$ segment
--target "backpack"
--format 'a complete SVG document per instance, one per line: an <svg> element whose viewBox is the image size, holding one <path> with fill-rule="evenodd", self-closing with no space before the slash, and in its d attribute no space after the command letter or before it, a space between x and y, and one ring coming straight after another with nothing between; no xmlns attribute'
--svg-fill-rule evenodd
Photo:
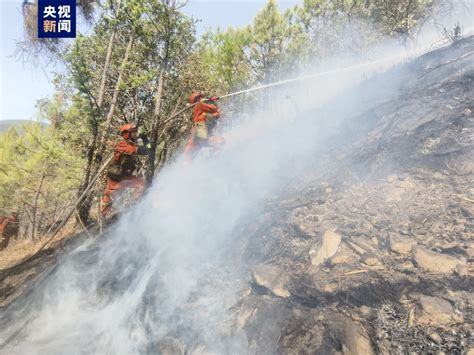
<svg viewBox="0 0 474 355"><path fill-rule="evenodd" d="M122 153L118 160L112 160L107 169L107 175L111 180L119 181L123 179L124 177L131 176L136 168L136 160L135 156L127 154Z"/></svg>

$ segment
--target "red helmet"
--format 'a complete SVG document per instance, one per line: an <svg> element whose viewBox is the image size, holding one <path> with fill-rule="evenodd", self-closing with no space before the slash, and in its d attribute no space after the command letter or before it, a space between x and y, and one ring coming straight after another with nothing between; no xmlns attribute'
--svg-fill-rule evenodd
<svg viewBox="0 0 474 355"><path fill-rule="evenodd" d="M199 99L203 96L202 93L198 92L194 92L190 95L189 99L189 103L192 104L196 103Z"/></svg>
<svg viewBox="0 0 474 355"><path fill-rule="evenodd" d="M123 135L126 133L134 131L137 131L137 127L131 124L125 124L120 128L120 132L122 136Z"/></svg>

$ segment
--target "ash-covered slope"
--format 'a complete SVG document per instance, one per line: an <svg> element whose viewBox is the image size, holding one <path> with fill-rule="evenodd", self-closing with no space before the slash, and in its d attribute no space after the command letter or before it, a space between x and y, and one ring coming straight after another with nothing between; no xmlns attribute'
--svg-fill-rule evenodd
<svg viewBox="0 0 474 355"><path fill-rule="evenodd" d="M161 174L145 200L105 236L76 248L35 290L12 305L0 316L2 351L13 354L33 353L208 354L322 354L335 353L354 354L420 352L463 352L472 347L473 251L473 130L473 38L469 38L373 77L361 70L336 74L305 87L315 105L310 105L307 95L296 95L306 102L296 102L291 111L263 112L228 134L227 147L218 155L200 159L190 166L174 165Z"/></svg>
<svg viewBox="0 0 474 355"><path fill-rule="evenodd" d="M257 266L250 267L251 293L242 300L238 313L246 317L242 322L255 347L273 340L282 354L336 353L353 354L388 353L464 353L474 350L473 334L474 280L474 94L474 40L469 38L453 46L429 53L410 64L400 77L397 69L382 76L380 80L392 79L401 82L396 93L380 93L381 102L352 118L348 129L344 123L333 128L334 136L345 134L344 145L339 138L324 151L316 168L283 192L284 200L276 199L260 217L260 222L250 228L246 254ZM266 329L268 319L274 319L278 315L278 331ZM343 108L350 114L352 108L361 106L361 102L353 102ZM360 92L370 91L374 81L361 85ZM331 102L320 114L333 113Z"/></svg>

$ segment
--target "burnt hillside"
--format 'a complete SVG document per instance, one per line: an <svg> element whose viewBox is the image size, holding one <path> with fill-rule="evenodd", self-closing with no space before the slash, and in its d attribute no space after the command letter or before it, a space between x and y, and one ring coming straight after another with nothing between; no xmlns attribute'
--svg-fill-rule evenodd
<svg viewBox="0 0 474 355"><path fill-rule="evenodd" d="M470 37L394 68L351 89L361 95L336 97L317 110L296 113L306 119L325 117L317 127L322 132L308 150L298 155L298 141L282 140L265 154L272 158L288 154L288 162L270 166L270 173L258 173L260 160L252 160L237 147L223 164L211 163L193 174L174 175L172 170L157 179L157 192L99 239L89 241L74 249L31 290L8 305L0 317L2 350L8 353L43 352L103 352L179 354L365 354L446 353L463 354L473 350L474 172L474 38ZM11 282L12 275L2 274L2 284L9 282L9 296L26 285L28 265L18 269L17 284ZM284 170L283 183L266 195L259 189L278 171ZM316 135L304 121L298 128L304 147ZM265 196L261 206L246 206L251 194ZM217 169L224 166L230 171L229 179ZM174 191L172 179L181 183ZM258 155L249 142L249 152ZM234 198L234 188L242 198Z"/></svg>
<svg viewBox="0 0 474 355"><path fill-rule="evenodd" d="M257 265L249 268L251 293L243 298L238 312L250 315L243 326L256 345L264 343L265 336L272 337L280 352L289 354L320 353L366 354L371 353L465 353L474 347L472 340L473 325L474 191L474 39L469 37L456 45L429 53L407 65L408 69L402 77L394 78L390 72L382 79L399 80L401 84L396 92L380 93L378 104L352 118L358 122L357 130L337 126L335 131L346 136L346 145L332 145L321 158L324 168L303 178L290 189L282 192L283 200L272 201L258 223L250 228L246 253ZM280 332L265 333L265 318L280 312Z"/></svg>

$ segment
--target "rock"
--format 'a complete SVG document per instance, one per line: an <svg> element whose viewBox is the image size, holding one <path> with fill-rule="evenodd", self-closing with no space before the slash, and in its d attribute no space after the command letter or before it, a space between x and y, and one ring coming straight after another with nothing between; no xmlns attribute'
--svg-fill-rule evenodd
<svg viewBox="0 0 474 355"><path fill-rule="evenodd" d="M317 266L321 264L326 260L331 257L336 253L341 242L341 236L333 231L327 230L322 237L321 243L319 243L319 246L315 246L310 252L310 254L312 265Z"/></svg>
<svg viewBox="0 0 474 355"><path fill-rule="evenodd" d="M286 298L290 296L290 294L286 287L288 280L286 273L279 267L275 265L260 265L253 268L252 275L253 280L257 285L262 287L272 292L276 296Z"/></svg>
<svg viewBox="0 0 474 355"><path fill-rule="evenodd" d="M439 247L442 250L444 250L456 248L460 248L460 244L457 242L450 242L448 243L440 244Z"/></svg>
<svg viewBox="0 0 474 355"><path fill-rule="evenodd" d="M413 271L414 267L413 263L410 261L409 260L405 261L402 265L401 263L401 267L403 270L412 271Z"/></svg>
<svg viewBox="0 0 474 355"><path fill-rule="evenodd" d="M433 340L435 343L440 344L442 340L441 336L437 333L431 333L429 336L431 340Z"/></svg>
<svg viewBox="0 0 474 355"><path fill-rule="evenodd" d="M358 308L360 312L366 319L371 320L375 319L377 318L377 314L376 310L367 306L362 306Z"/></svg>
<svg viewBox="0 0 474 355"><path fill-rule="evenodd" d="M255 314L256 310L254 309L245 309L247 310L242 310L242 311L238 313L237 319L236 321L236 325L238 329L243 329L247 323L250 318Z"/></svg>
<svg viewBox="0 0 474 355"><path fill-rule="evenodd" d="M333 266L341 264L351 264L357 261L358 257L355 253L350 250L343 250L338 252L333 256L329 259L329 262L332 267Z"/></svg>
<svg viewBox="0 0 474 355"><path fill-rule="evenodd" d="M301 224L294 225L295 232L299 235L303 235L307 237L313 238L317 236L316 229L316 224L303 223L299 223Z"/></svg>
<svg viewBox="0 0 474 355"><path fill-rule="evenodd" d="M344 355L357 355L362 354L367 355L374 354L373 348L371 343L370 338L366 330L353 321L347 318L343 325L342 351Z"/></svg>
<svg viewBox="0 0 474 355"><path fill-rule="evenodd" d="M380 260L374 255L369 253L365 253L362 257L361 260L363 263L369 266L373 266L381 264Z"/></svg>
<svg viewBox="0 0 474 355"><path fill-rule="evenodd" d="M419 312L418 313L416 319L417 324L432 326L448 325L462 321L462 318L454 313L454 309L449 302L440 298L436 297L421 295L418 299L417 304Z"/></svg>
<svg viewBox="0 0 474 355"><path fill-rule="evenodd" d="M408 255L413 247L413 246L418 245L417 244L416 240L402 237L398 236L390 236L388 240L388 244L389 250L398 254L403 255Z"/></svg>
<svg viewBox="0 0 474 355"><path fill-rule="evenodd" d="M455 269L455 273L461 277L465 277L469 276L470 272L468 266L464 265L457 265Z"/></svg>
<svg viewBox="0 0 474 355"><path fill-rule="evenodd" d="M458 265L465 265L465 261L446 255L440 254L429 250L423 247L417 246L412 249L414 259L418 266L424 269L432 272L445 273L452 273Z"/></svg>
<svg viewBox="0 0 474 355"><path fill-rule="evenodd" d="M366 253L370 253L375 254L378 250L375 248L363 238L359 237L355 237L348 240L347 241L347 242L353 249L354 250L361 255L362 255Z"/></svg>
<svg viewBox="0 0 474 355"><path fill-rule="evenodd" d="M472 111L471 109L467 108L463 111L464 116L469 117L471 115Z"/></svg>

